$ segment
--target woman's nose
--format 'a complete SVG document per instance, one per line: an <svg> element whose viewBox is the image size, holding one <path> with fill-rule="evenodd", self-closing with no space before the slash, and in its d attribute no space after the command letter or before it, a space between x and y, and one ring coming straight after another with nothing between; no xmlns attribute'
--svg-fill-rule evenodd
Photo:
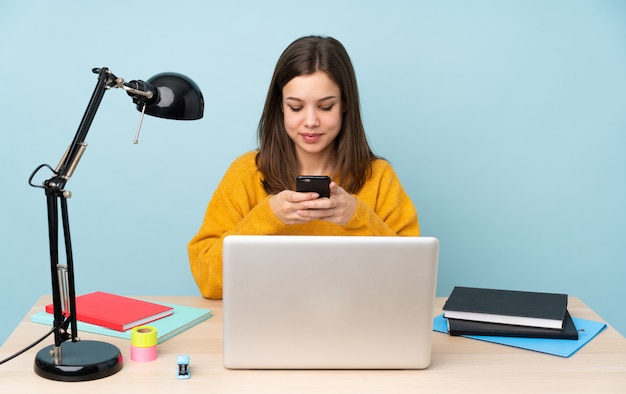
<svg viewBox="0 0 626 394"><path fill-rule="evenodd" d="M319 117L315 108L308 108L306 112L305 125L305 127L310 127L308 128L320 126L319 125Z"/></svg>

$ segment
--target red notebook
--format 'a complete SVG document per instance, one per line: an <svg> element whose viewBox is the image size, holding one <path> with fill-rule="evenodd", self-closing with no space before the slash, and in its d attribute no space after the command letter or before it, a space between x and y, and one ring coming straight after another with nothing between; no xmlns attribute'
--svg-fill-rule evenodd
<svg viewBox="0 0 626 394"><path fill-rule="evenodd" d="M76 297L76 317L78 321L97 325L119 331L125 331L134 327L171 315L173 312L173 308L166 306L132 298L112 294L103 292L94 292ZM53 304L48 304L45 309L47 313L53 313Z"/></svg>

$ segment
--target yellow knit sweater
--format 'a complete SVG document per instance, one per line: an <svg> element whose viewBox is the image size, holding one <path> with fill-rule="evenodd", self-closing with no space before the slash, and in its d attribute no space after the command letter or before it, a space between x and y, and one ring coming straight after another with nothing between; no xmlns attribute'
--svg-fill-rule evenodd
<svg viewBox="0 0 626 394"><path fill-rule="evenodd" d="M359 199L357 209L351 220L343 226L319 220L304 224L290 225L283 224L272 212L269 205L269 196L262 187L260 173L257 169L255 161L256 151L252 151L241 156L235 160L225 174L208 205L204 219L199 231L188 244L188 251L191 270L195 281L204 297L218 299L222 297L222 241L226 235L341 235L364 236L419 236L420 232L416 211L409 197L405 192L398 178L390 164L383 160L377 160L373 163L372 174L360 191L354 195Z"/></svg>

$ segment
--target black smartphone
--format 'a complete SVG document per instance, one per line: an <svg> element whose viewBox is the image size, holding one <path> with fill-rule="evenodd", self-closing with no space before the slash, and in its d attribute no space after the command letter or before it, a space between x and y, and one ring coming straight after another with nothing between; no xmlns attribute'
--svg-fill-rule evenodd
<svg viewBox="0 0 626 394"><path fill-rule="evenodd" d="M314 192L318 193L320 198L325 197L330 197L330 192L329 185L331 181L330 176L297 176L296 181L296 192Z"/></svg>

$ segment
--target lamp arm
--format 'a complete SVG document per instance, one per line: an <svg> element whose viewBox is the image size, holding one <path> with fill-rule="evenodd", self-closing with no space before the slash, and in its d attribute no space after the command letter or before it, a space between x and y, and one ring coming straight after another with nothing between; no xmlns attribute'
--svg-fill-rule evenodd
<svg viewBox="0 0 626 394"><path fill-rule="evenodd" d="M43 183L47 199L50 259L54 321L55 351L54 358L60 360L61 356L60 343L70 339L74 342L78 341L76 325L76 309L73 260L67 205L67 198L71 197L71 193L63 189L70 178L78 163L86 147L85 139L105 93L110 87L115 87L117 79L107 68L93 68L93 72L99 74L97 83L77 131L71 143L54 171L54 176ZM61 208L61 216L65 247L66 261L65 265L59 263L59 203ZM71 325L71 336L67 331Z"/></svg>
<svg viewBox="0 0 626 394"><path fill-rule="evenodd" d="M55 170L55 177L49 180L50 186L55 188L62 189L73 173L86 147L85 139L105 93L108 88L115 86L117 78L112 74L108 68L93 68L93 72L99 74L97 83L77 131L71 144L61 159Z"/></svg>

